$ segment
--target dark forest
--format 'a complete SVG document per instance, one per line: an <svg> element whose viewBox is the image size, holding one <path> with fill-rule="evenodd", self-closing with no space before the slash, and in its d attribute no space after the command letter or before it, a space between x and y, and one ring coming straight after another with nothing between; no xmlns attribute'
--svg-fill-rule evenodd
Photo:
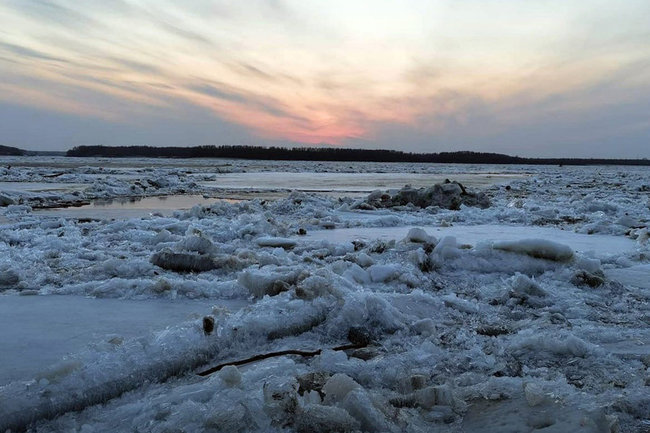
<svg viewBox="0 0 650 433"><path fill-rule="evenodd" d="M452 163L485 164L531 164L554 165L650 165L650 161L646 159L551 158L528 158L495 153L465 151L432 153L410 153L393 150L378 150L324 147L300 147L296 148L249 146L206 146L184 147L121 146L78 146L66 152L66 156L73 157L137 157L160 158L214 158L307 161L337 161L354 162L359 161L382 162Z"/></svg>

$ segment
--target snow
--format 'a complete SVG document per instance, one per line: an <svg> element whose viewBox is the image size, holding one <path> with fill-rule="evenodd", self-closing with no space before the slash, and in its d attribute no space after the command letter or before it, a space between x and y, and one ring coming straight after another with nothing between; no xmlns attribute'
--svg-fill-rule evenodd
<svg viewBox="0 0 650 433"><path fill-rule="evenodd" d="M0 207L0 293L0 336L10 349L0 352L0 372L25 371L0 381L0 428L38 432L79 431L423 431L440 432L493 431L498 419L500 431L641 431L648 421L649 335L647 330L650 250L648 240L650 173L643 167L448 166L431 164L329 163L258 161L70 158L14 158L0 168L0 181L24 185L0 191L14 203ZM447 178L489 198L490 206L418 207L408 204L379 209L364 206L366 191L428 187ZM313 356L285 355L232 365L206 377L195 374L215 365L288 349L312 352ZM100 200L133 201L139 213L110 216L92 204ZM204 318L215 325L211 334L203 331ZM164 206L155 207L161 196L170 197ZM81 208L44 209L82 204ZM28 352L15 346L28 343Z"/></svg>

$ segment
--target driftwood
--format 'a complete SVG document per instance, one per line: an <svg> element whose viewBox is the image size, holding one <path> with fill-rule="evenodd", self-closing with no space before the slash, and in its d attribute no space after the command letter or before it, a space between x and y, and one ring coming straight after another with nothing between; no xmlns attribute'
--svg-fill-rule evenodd
<svg viewBox="0 0 650 433"><path fill-rule="evenodd" d="M321 354L323 349L319 349L311 351L292 349L261 354L260 354L244 359L223 363L198 373L199 376L207 376L220 370L227 366L238 366L274 357L290 355L297 355L305 357L313 357ZM330 350L339 351L363 348L367 344L348 344L334 347Z"/></svg>

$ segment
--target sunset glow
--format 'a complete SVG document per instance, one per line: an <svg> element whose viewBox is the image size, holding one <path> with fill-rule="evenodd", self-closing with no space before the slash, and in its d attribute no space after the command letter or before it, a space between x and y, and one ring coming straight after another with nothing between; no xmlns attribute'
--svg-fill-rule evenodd
<svg viewBox="0 0 650 433"><path fill-rule="evenodd" d="M298 1L210 2L134 1L99 2L11 0L0 3L0 103L4 133L3 144L39 149L61 149L88 142L121 145L138 141L153 145L320 143L351 146L393 148L410 151L489 150L535 155L580 155L597 139L604 145L618 141L618 149L602 148L603 156L647 156L650 104L650 4L646 1L422 1L332 2ZM37 127L24 111L46 118L63 115L70 130L60 136L48 131L25 134L25 130ZM188 131L185 143L175 137L167 142L144 130L136 132L138 124L167 124ZM116 131L108 136L87 122ZM543 140L538 137L540 130L549 133ZM201 125L196 125L197 111L201 113Z"/></svg>

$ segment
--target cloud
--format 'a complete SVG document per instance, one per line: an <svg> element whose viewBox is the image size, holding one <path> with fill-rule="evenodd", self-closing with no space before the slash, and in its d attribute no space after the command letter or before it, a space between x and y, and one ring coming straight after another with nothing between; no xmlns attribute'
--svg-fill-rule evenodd
<svg viewBox="0 0 650 433"><path fill-rule="evenodd" d="M413 150L436 146L510 147L536 153L545 139L563 144L576 151L599 137L620 137L628 142L645 139L646 123L626 107L642 108L650 83L650 33L647 29L650 3L637 0L615 5L599 0L524 2L511 0L468 2L441 0L403 4L378 0L371 7L337 0L329 2L256 0L252 3L157 0L71 3L64 1L9 0L0 5L0 60L4 67L0 99L6 103L68 113L98 121L136 125L167 111L185 122L191 122L179 109L221 120L229 131L233 124L263 144L277 141L392 146ZM158 136L143 126L142 135ZM606 112L622 114L607 118ZM570 125L583 125L583 132Z"/></svg>
<svg viewBox="0 0 650 433"><path fill-rule="evenodd" d="M110 57L105 57L109 62L120 66L129 71L140 72L150 74L162 74L161 68L155 65L133 60L128 59L124 58Z"/></svg>
<svg viewBox="0 0 650 433"><path fill-rule="evenodd" d="M168 22L159 19L156 23L158 25L164 30L188 40L189 41L195 43L199 43L204 45L208 47L213 47L214 43L206 37L196 32L186 29L184 29Z"/></svg>
<svg viewBox="0 0 650 433"><path fill-rule="evenodd" d="M30 17L45 21L51 24L56 23L57 25L64 26L69 29L73 28L77 29L81 27L102 27L102 23L81 12L77 9L73 9L63 5L55 0L50 1L34 0L7 0L5 5L11 7L21 14L28 14ZM119 4L121 0L115 0L115 5Z"/></svg>
<svg viewBox="0 0 650 433"><path fill-rule="evenodd" d="M3 51L6 53L11 55L13 59L18 58L27 58L39 60L52 61L64 63L68 63L68 61L60 57L55 56L36 50L23 46L0 41L0 52Z"/></svg>
<svg viewBox="0 0 650 433"><path fill-rule="evenodd" d="M640 86L628 85L640 76L646 76L647 66L644 62L617 70L595 82L589 83L582 87L559 93L553 93L533 102L519 93L499 101L489 101L479 98L460 98L463 105L447 114L432 109L418 118L416 126L390 122L381 122L368 126L372 131L371 140L348 140L345 144L366 147L379 146L385 148L392 148L406 144L407 149L422 152L449 151L463 149L482 151L486 150L526 156L601 157L643 157L648 155L647 144L650 140L650 122L647 117L650 107L650 85ZM445 100L435 103L445 105Z"/></svg>
<svg viewBox="0 0 650 433"><path fill-rule="evenodd" d="M229 91L217 88L215 85L209 84L197 84L195 85L189 85L188 88L189 90L213 97L234 102L243 103L247 103L247 99L243 94L232 91Z"/></svg>
<svg viewBox="0 0 650 433"><path fill-rule="evenodd" d="M2 130L2 144L9 144L32 150L60 150L83 144L129 145L139 144L165 146L186 146L208 144L220 145L225 144L258 144L260 141L239 125L230 123L192 105L185 104L179 101L173 101L166 109L149 111L138 116L136 122L109 121L99 118L86 117L43 109L0 102L0 130Z"/></svg>

